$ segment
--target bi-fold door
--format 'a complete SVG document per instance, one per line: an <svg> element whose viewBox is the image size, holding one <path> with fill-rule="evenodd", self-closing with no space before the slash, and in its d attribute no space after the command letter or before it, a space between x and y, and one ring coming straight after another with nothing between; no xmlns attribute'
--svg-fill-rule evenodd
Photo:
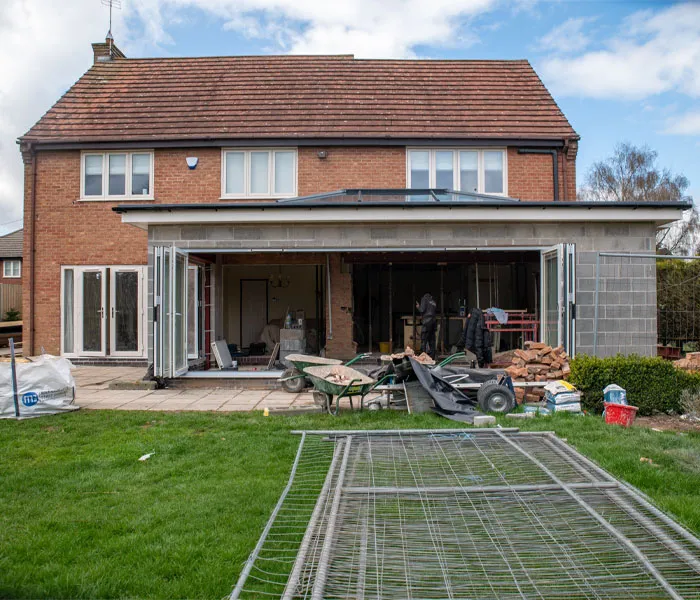
<svg viewBox="0 0 700 600"><path fill-rule="evenodd" d="M174 248L157 246L154 250L154 312L153 316L154 334L154 376L168 378L184 374L188 367L187 361L188 353L187 341L188 266L187 255Z"/></svg>
<svg viewBox="0 0 700 600"><path fill-rule="evenodd" d="M542 251L541 256L541 315L542 341L553 347L558 346L563 346L571 356L575 355L575 333L576 311L575 288L575 245L562 243Z"/></svg>

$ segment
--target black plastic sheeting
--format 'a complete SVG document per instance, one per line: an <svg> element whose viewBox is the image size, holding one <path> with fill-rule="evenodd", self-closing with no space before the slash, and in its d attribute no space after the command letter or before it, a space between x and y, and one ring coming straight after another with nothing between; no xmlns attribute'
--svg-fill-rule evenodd
<svg viewBox="0 0 700 600"><path fill-rule="evenodd" d="M477 402L445 380L435 369L430 369L411 357L410 361L413 371L423 387L431 396L435 405L434 412L454 421L473 423L474 417L484 414L476 409Z"/></svg>

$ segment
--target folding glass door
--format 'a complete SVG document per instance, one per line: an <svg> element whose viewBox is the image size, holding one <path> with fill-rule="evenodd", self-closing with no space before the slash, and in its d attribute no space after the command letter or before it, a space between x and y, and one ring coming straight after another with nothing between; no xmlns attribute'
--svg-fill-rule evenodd
<svg viewBox="0 0 700 600"><path fill-rule="evenodd" d="M541 255L541 281L542 285L541 294L541 340L553 347L562 346L573 356L575 348L575 244L560 244L543 251Z"/></svg>
<svg viewBox="0 0 700 600"><path fill-rule="evenodd" d="M188 273L186 254L169 247L155 247L154 252L154 355L154 374L159 377L172 377L181 375L187 371L187 327Z"/></svg>

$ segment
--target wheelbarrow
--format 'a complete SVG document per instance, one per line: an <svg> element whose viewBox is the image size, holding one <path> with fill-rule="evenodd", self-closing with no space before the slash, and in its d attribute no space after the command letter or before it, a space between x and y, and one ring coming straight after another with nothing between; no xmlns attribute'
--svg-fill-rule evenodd
<svg viewBox="0 0 700 600"><path fill-rule="evenodd" d="M360 396L359 407L363 409L364 397L385 381L393 377L393 374L387 375L377 381L345 365L316 366L308 367L303 372L310 380L314 387L314 402L330 414L338 415L340 399L345 397L349 398L351 409L353 409L353 396ZM346 384L332 382L326 379L332 373L337 373L343 375L350 381ZM333 410L333 400L335 396L335 410Z"/></svg>
<svg viewBox="0 0 700 600"><path fill-rule="evenodd" d="M294 366L284 371L280 379L281 384L283 389L290 393L299 393L310 384L304 374L304 370L308 367L323 366L338 366L344 364L341 360L302 354L289 354L285 359L293 364ZM345 363L346 367L358 361L371 355L368 353L362 353Z"/></svg>

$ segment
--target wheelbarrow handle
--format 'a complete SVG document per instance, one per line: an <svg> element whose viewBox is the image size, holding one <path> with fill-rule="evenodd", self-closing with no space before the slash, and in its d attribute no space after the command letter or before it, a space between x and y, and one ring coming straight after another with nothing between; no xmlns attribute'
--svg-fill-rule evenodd
<svg viewBox="0 0 700 600"><path fill-rule="evenodd" d="M283 382L291 381L294 380L306 377L307 376L303 373L300 374L294 375L283 378L279 378L278 381Z"/></svg>
<svg viewBox="0 0 700 600"><path fill-rule="evenodd" d="M348 361L348 362L344 363L344 366L349 366L362 359L367 358L371 356L371 353L361 353L356 356Z"/></svg>
<svg viewBox="0 0 700 600"><path fill-rule="evenodd" d="M397 375L394 373L389 374L385 375L371 386L368 391L366 395L380 385L386 381L395 377Z"/></svg>
<svg viewBox="0 0 700 600"><path fill-rule="evenodd" d="M447 357L437 365L438 368L441 367L445 366L457 359L460 358L467 356L465 352L458 352Z"/></svg>

